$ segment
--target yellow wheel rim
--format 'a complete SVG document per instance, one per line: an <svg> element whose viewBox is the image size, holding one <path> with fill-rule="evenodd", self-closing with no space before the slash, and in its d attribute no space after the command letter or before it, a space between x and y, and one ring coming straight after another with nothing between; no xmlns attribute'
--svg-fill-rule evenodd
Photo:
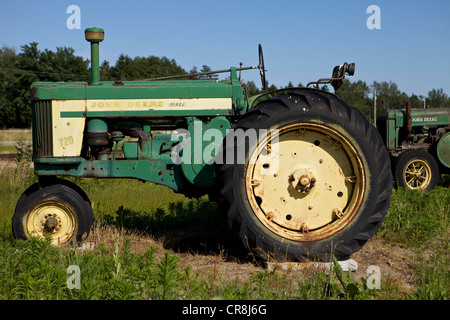
<svg viewBox="0 0 450 320"><path fill-rule="evenodd" d="M366 177L364 173L361 159L352 144L335 130L323 125L306 123L300 123L283 127L275 134L271 134L261 142L249 158L249 163L246 173L246 190L250 205L257 218L270 230L287 239L299 241L311 241L321 239L331 235L345 227L352 219L358 210L362 202Z"/></svg>
<svg viewBox="0 0 450 320"><path fill-rule="evenodd" d="M75 228L75 216L71 208L61 203L51 202L46 202L39 205L32 210L27 217L26 224L26 230L28 235L33 236L42 236L40 237L48 236L52 238L52 245L60 245L68 241L73 235Z"/></svg>
<svg viewBox="0 0 450 320"><path fill-rule="evenodd" d="M429 165L426 161L419 159L413 159L407 163L404 169L403 175L405 180L406 186L411 189L425 189L429 186L431 179L432 174L431 169Z"/></svg>

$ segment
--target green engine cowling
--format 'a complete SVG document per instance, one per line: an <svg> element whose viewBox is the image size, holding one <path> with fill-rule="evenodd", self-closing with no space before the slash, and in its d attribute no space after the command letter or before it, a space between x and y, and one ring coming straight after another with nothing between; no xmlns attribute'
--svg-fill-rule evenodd
<svg viewBox="0 0 450 320"><path fill-rule="evenodd" d="M243 106L244 96L235 72L232 80L223 82L209 81L184 81L160 82L156 85L151 82L102 82L96 86L86 83L57 84L51 83L36 83L32 85L34 158L36 172L39 176L54 175L67 175L97 177L132 177L165 184L177 190L180 183L176 177L170 155L171 148L178 143L170 132L184 127L192 135L191 139L203 139L203 135L194 134L194 122L206 128L217 128L225 137L226 129L230 129L230 118L244 111ZM213 183L211 175L204 172L203 165L183 165L182 170L189 182L204 186ZM192 144L196 148L191 152L203 154L203 149L207 148L209 143L195 140ZM154 132L167 132L161 135Z"/></svg>

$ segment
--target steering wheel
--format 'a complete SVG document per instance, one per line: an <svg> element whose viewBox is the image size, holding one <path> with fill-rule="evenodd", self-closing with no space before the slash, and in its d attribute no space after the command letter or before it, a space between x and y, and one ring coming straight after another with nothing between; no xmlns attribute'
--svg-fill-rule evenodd
<svg viewBox="0 0 450 320"><path fill-rule="evenodd" d="M266 84L265 71L264 60L263 55L262 46L263 45L259 44L259 63L258 68L260 72L261 79L262 85L264 92L266 89Z"/></svg>

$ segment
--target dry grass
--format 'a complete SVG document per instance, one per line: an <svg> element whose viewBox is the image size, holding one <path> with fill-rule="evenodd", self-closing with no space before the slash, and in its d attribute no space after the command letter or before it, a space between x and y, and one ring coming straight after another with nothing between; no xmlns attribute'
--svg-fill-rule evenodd
<svg viewBox="0 0 450 320"><path fill-rule="evenodd" d="M103 243L112 253L115 249L116 243L119 243L119 249L121 250L126 238L128 238L130 242L130 252L139 254L144 253L147 248L154 247L158 249L158 252L164 252L164 245L162 240L156 240L150 235L137 231L132 230L120 229L112 225L104 225L94 222L89 235L85 242L89 244L89 247L94 248Z"/></svg>
<svg viewBox="0 0 450 320"><path fill-rule="evenodd" d="M32 139L31 129L8 129L6 130L0 130L0 142L7 141L17 142L20 141L31 141Z"/></svg>

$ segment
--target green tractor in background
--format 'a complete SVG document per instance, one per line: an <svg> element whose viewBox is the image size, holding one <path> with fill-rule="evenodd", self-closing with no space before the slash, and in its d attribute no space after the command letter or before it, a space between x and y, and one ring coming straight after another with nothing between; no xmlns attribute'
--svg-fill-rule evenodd
<svg viewBox="0 0 450 320"><path fill-rule="evenodd" d="M344 258L359 250L377 231L389 207L392 181L389 155L379 133L363 114L331 93L317 89L320 84L329 83L337 90L346 75L354 75L354 64L344 64L333 68L332 77L312 82L305 88L286 88L249 97L246 88L239 80L238 72L254 69L260 72L263 88L265 84L265 68L261 45L258 66L215 71L210 73L228 72L230 76L227 80L186 80L188 75L175 76L137 81L99 81L99 44L104 38L104 30L90 27L85 32L86 40L91 43L92 80L88 82L35 83L31 85L33 153L33 163L38 182L27 189L18 200L12 222L14 237L27 240L30 236L50 236L54 245L75 244L87 239L93 219L93 211L87 195L75 184L61 178L66 176L100 178L132 178L164 185L178 192L191 195L209 194L210 198L226 202L228 223L249 250L257 250L264 254L272 254L280 260L328 259L331 255Z"/></svg>
<svg viewBox="0 0 450 320"><path fill-rule="evenodd" d="M440 174L448 174L450 171L450 108L422 109L411 109L411 103L408 102L405 109L385 111L381 116L377 118L377 126L390 153L392 158L392 167L395 184L398 187L404 187L413 190L428 191L434 188L439 182Z"/></svg>

